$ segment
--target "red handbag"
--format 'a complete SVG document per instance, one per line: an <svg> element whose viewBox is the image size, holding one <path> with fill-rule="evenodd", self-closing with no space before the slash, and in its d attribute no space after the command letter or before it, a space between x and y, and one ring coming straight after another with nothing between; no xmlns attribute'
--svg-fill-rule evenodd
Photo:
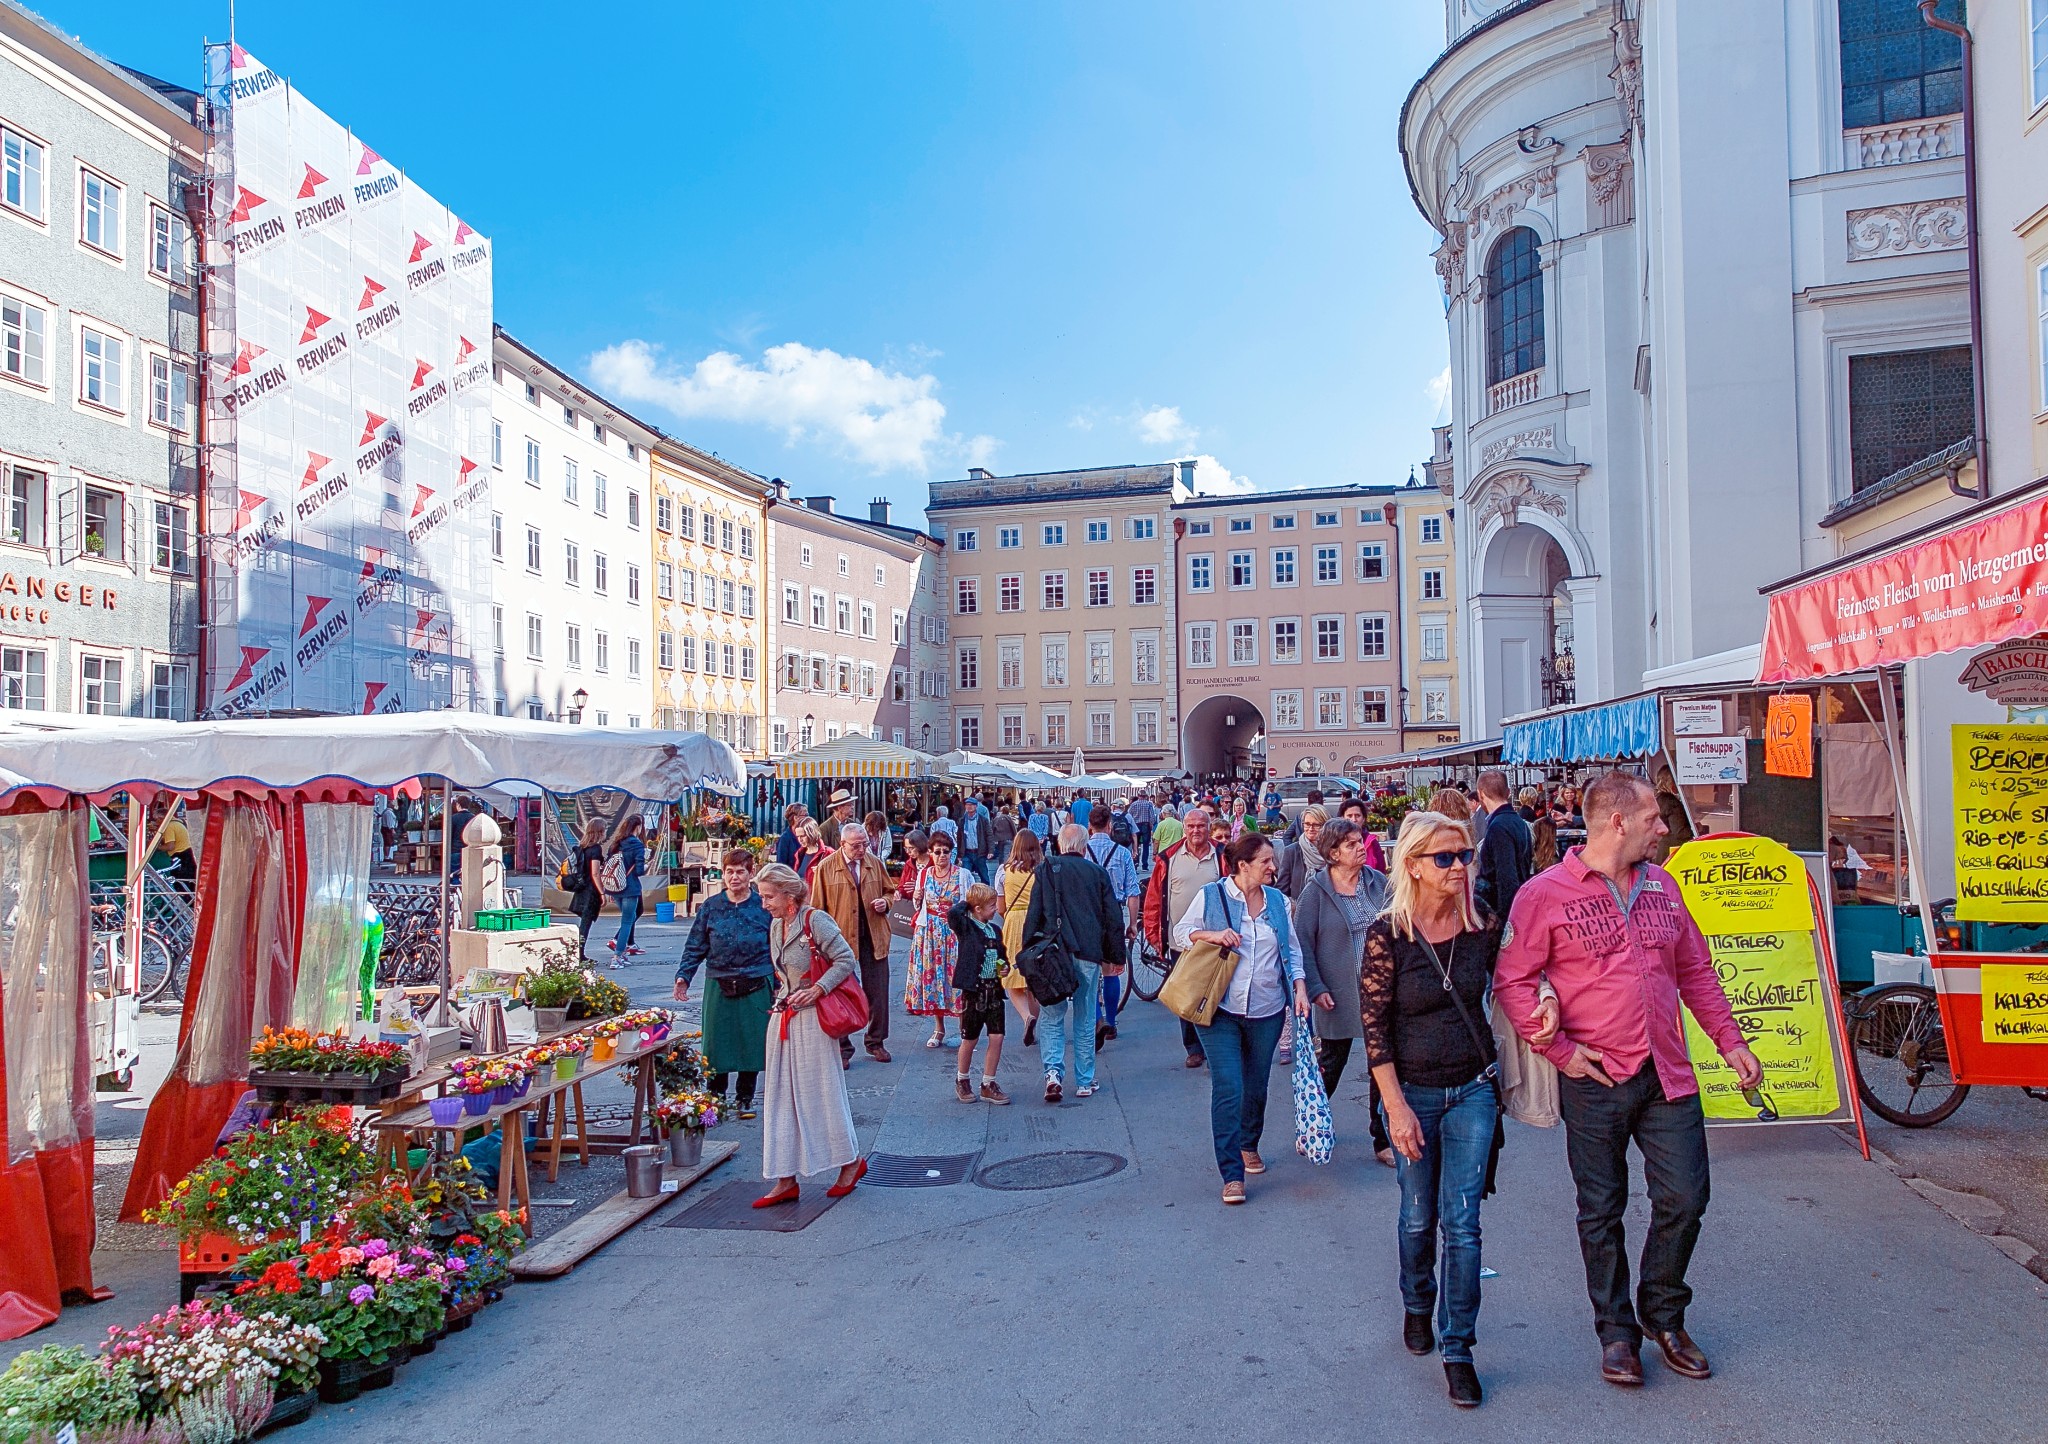
<svg viewBox="0 0 2048 1444"><path fill-rule="evenodd" d="M815 1007L820 1027L830 1038L843 1039L866 1028L871 1020L866 995L852 975L821 995ZM806 907L803 936L811 951L812 965L807 981L815 986L832 965L819 952L812 933L812 917L816 910ZM785 1013L784 1034L786 1039L787 1017Z"/></svg>

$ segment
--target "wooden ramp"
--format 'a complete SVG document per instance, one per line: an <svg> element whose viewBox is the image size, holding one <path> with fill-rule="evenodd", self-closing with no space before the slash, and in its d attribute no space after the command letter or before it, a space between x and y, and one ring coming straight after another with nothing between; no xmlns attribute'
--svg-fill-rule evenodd
<svg viewBox="0 0 2048 1444"><path fill-rule="evenodd" d="M680 1182L678 1190L635 1199L622 1190L551 1236L511 1259L510 1268L515 1278L533 1280L560 1277L599 1248L672 1201L736 1153L739 1145L733 1141L705 1142L700 1163L689 1169L666 1168L664 1181Z"/></svg>

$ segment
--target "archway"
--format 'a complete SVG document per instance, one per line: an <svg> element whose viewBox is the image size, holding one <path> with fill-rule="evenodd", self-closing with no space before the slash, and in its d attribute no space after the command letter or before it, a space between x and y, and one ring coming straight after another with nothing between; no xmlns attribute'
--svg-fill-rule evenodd
<svg viewBox="0 0 2048 1444"><path fill-rule="evenodd" d="M1564 586L1571 573L1569 561L1555 537L1538 525L1521 523L1501 528L1489 541L1482 560L1479 594L1474 598L1473 617L1480 675L1482 724L1492 731L1500 720L1573 700L1572 612Z"/></svg>
<svg viewBox="0 0 2048 1444"><path fill-rule="evenodd" d="M1206 697L1188 712L1182 728L1182 765L1199 779L1250 778L1258 775L1254 762L1255 744L1261 740L1267 727L1261 710L1241 697L1225 694Z"/></svg>

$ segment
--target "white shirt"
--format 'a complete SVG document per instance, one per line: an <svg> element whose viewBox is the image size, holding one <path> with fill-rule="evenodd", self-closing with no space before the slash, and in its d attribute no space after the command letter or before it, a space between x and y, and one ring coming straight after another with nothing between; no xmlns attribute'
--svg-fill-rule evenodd
<svg viewBox="0 0 2048 1444"><path fill-rule="evenodd" d="M1232 879L1222 881L1226 898L1238 904L1227 911L1238 924L1240 939L1239 960L1221 1005L1224 1010L1248 1018L1268 1018L1287 1007L1286 978L1298 975L1299 963L1282 958L1278 934L1264 909L1254 917L1247 911L1245 896ZM1206 929L1205 888L1195 895L1174 927L1174 945L1183 952L1193 945L1192 933Z"/></svg>

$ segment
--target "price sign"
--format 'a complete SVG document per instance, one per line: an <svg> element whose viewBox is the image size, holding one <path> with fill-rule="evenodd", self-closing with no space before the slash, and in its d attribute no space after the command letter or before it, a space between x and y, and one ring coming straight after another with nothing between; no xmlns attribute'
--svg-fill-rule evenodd
<svg viewBox="0 0 2048 1444"><path fill-rule="evenodd" d="M1678 881L1689 911L1704 934L1810 931L1814 923L1805 867L1797 855L1774 839L1750 835L1733 835L1691 840L1674 851L1665 865Z"/></svg>
<svg viewBox="0 0 2048 1444"><path fill-rule="evenodd" d="M2048 1043L2048 965L2004 964L1985 963L1981 968L1982 1041L1995 1044Z"/></svg>
<svg viewBox="0 0 2048 1444"><path fill-rule="evenodd" d="M1993 922L2048 922L2048 729L2036 726L1955 725L1951 730L1958 919Z"/></svg>
<svg viewBox="0 0 2048 1444"><path fill-rule="evenodd" d="M1768 775L1809 778L1813 775L1813 700L1810 694L1776 694L1769 699L1765 731L1765 770Z"/></svg>

